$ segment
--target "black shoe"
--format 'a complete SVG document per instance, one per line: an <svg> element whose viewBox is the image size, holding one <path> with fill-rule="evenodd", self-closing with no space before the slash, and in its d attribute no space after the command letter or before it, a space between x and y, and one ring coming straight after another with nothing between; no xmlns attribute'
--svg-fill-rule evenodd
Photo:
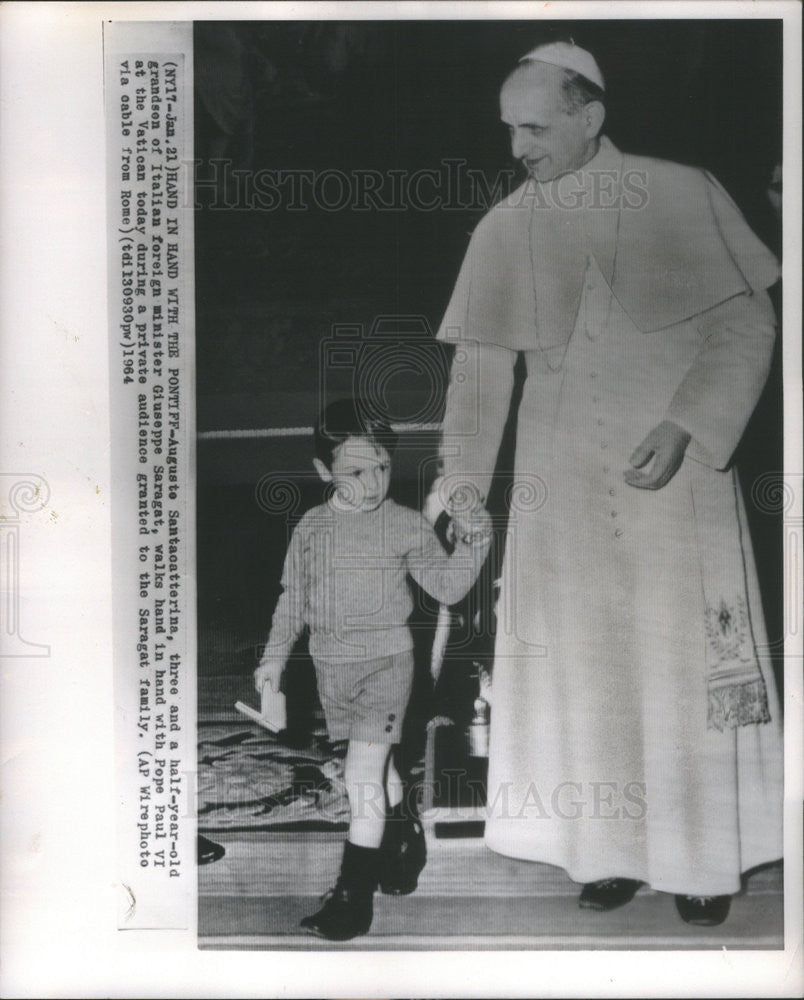
<svg viewBox="0 0 804 1000"><path fill-rule="evenodd" d="M731 895L703 896L675 895L676 907L681 917L686 923L700 926L715 926L724 922L728 915L730 909Z"/></svg>
<svg viewBox="0 0 804 1000"><path fill-rule="evenodd" d="M367 933L371 925L373 914L373 906L372 895L356 892L345 887L339 879L335 887L325 894L323 906L314 914L301 920L300 926L319 937L335 941L345 941Z"/></svg>
<svg viewBox="0 0 804 1000"><path fill-rule="evenodd" d="M585 884L579 899L579 906L583 908L604 911L612 910L629 902L643 883L639 881L625 878L611 878Z"/></svg>
<svg viewBox="0 0 804 1000"><path fill-rule="evenodd" d="M405 815L401 804L391 809L386 821L383 842L380 849L380 868L379 885L382 893L390 895L408 895L416 889L418 884L418 877L425 866L427 855L426 843L423 826L419 818Z"/></svg>
<svg viewBox="0 0 804 1000"><path fill-rule="evenodd" d="M373 917L373 896L376 886L376 873L378 849L360 847L346 841L340 875L334 888L329 890L323 898L323 905L316 913L301 920L300 926L318 936L335 941L345 941L366 933L370 928Z"/></svg>
<svg viewBox="0 0 804 1000"><path fill-rule="evenodd" d="M197 865L203 865L212 863L217 861L225 855L225 847L212 841L202 835L198 834L197 839Z"/></svg>

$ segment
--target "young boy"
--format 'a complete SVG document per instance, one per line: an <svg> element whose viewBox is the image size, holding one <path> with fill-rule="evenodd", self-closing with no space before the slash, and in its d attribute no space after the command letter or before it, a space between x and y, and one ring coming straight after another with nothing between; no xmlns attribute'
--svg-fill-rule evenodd
<svg viewBox="0 0 804 1000"><path fill-rule="evenodd" d="M422 825L404 810L402 781L391 760L390 749L398 740L413 681L413 640L406 622L413 608L407 574L437 601L451 605L466 595L482 567L490 542L489 515L481 510L448 556L423 515L386 498L396 437L389 425L357 399L332 403L321 415L315 430L315 470L330 487L329 501L306 512L292 534L282 578L283 590L276 607L269 639L254 677L258 692L267 681L276 691L291 649L305 626L309 627L309 646L330 739L348 741L344 778L352 816L338 880L318 912L301 920L302 927L329 940L348 940L369 930L373 914L373 894L378 883L386 894L405 894L414 890L426 855Z"/></svg>

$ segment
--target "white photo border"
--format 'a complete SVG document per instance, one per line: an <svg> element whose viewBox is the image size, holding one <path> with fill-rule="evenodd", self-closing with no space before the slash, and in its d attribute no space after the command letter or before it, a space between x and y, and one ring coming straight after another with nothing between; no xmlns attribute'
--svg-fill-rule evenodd
<svg viewBox="0 0 804 1000"><path fill-rule="evenodd" d="M785 950L777 952L623 952L307 953L198 951L194 924L181 931L117 930L120 888L117 867L112 669L110 458L106 283L106 224L102 28L104 21L433 18L780 18L784 19L785 159L784 271L785 465L794 493L791 540L798 563L789 562L788 613L800 613L802 515L801 330L801 9L795 2L659 2L644 3L286 3L9 3L0 10L0 232L4 249L0 272L3 426L2 471L41 474L50 489L46 505L22 518L20 609L27 638L50 647L49 656L3 662L2 725L4 780L2 823L2 993L17 996L475 996L798 996L802 989L802 724L801 635L790 641L786 674L786 807Z"/></svg>

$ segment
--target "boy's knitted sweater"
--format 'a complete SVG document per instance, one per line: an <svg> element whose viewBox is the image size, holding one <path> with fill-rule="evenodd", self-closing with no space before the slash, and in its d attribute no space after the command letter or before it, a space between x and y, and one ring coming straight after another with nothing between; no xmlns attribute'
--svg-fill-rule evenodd
<svg viewBox="0 0 804 1000"><path fill-rule="evenodd" d="M406 623L414 605L407 579L408 574L432 597L443 604L453 604L465 596L477 578L491 541L473 545L458 541L452 556L446 553L429 523L417 512L387 499L374 512L341 511L326 503L308 511L295 528L288 548L282 579L283 590L274 613L265 655L285 659L305 626L310 627L309 654L325 660L365 660L384 657L413 648L412 637Z"/></svg>

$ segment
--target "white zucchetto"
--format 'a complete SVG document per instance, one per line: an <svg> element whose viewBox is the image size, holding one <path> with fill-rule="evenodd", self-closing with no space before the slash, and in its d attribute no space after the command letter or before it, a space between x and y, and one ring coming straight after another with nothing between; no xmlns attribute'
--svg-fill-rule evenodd
<svg viewBox="0 0 804 1000"><path fill-rule="evenodd" d="M556 42L538 46L519 60L519 64L538 61L557 66L577 73L598 86L601 90L605 89L603 76L595 59L589 52L573 44L565 42Z"/></svg>

